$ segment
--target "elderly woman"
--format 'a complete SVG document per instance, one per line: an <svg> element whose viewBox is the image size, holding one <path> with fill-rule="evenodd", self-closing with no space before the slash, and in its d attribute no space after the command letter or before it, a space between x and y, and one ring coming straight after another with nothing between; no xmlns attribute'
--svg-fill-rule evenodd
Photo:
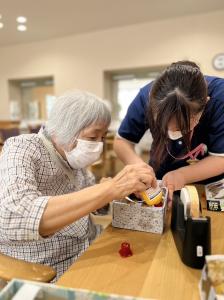
<svg viewBox="0 0 224 300"><path fill-rule="evenodd" d="M39 134L26 134L8 139L4 146L0 159L0 200L1 204L0 217L0 252L10 256L28 261L50 265L57 270L57 278L83 253L100 231L92 222L89 213L105 205L114 199L122 198L134 192L143 191L151 185L155 185L155 178L152 169L145 164L137 164L127 166L113 178L99 184L94 184L94 178L86 168L100 158L103 148L103 140L106 134L110 121L110 113L102 100L86 92L74 91L59 97L53 109L45 128L40 130Z"/></svg>

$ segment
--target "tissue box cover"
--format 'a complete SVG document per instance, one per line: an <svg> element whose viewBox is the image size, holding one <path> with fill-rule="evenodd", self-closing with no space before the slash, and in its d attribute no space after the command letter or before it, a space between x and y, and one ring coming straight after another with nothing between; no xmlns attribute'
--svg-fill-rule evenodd
<svg viewBox="0 0 224 300"><path fill-rule="evenodd" d="M167 202L167 190L163 188L163 206L160 207L148 206L145 204L141 205L138 203L131 203L126 200L114 200L112 204L112 226L120 228L148 232L162 234L165 226L165 221Z"/></svg>
<svg viewBox="0 0 224 300"><path fill-rule="evenodd" d="M199 285L200 296L201 300L210 300L215 299L219 300L224 299L224 255L209 255L205 257L205 263L204 267L202 271L202 275L200 280Z"/></svg>

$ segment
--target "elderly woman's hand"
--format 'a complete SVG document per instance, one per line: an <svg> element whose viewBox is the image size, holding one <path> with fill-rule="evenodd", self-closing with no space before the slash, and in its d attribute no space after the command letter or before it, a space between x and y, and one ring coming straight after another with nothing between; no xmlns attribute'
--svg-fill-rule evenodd
<svg viewBox="0 0 224 300"><path fill-rule="evenodd" d="M102 177L99 182L100 183L102 183L108 181L112 179L111 177Z"/></svg>
<svg viewBox="0 0 224 300"><path fill-rule="evenodd" d="M145 163L140 163L138 164L128 165L126 166L112 179L114 184L114 189L115 197L118 199L124 198L132 193L136 193L144 191L148 188L152 186L152 187L156 187L157 184L155 175L153 170L150 166Z"/></svg>

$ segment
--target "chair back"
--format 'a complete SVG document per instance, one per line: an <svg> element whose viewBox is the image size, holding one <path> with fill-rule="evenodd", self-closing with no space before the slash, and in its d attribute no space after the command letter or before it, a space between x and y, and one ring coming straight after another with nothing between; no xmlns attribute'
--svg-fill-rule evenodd
<svg viewBox="0 0 224 300"><path fill-rule="evenodd" d="M13 128L0 128L0 138L1 142L5 142L8 138L19 135L20 133L19 128L15 127Z"/></svg>

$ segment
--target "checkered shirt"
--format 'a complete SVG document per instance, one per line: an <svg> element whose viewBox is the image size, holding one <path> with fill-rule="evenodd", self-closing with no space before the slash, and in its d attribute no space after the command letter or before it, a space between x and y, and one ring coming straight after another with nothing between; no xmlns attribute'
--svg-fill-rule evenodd
<svg viewBox="0 0 224 300"><path fill-rule="evenodd" d="M56 281L65 271L86 249L99 232L99 228L93 224L90 217L86 216L71 224L65 227L51 236L44 238L39 235L39 227L40 221L49 198L53 196L65 194L80 190L95 183L93 175L88 171L84 169L72 170L58 153L57 158L61 164L67 165L67 174L56 162L49 151L44 144L40 136L36 134L25 134L7 140L3 148L0 159L0 252L15 258L22 259L28 261L49 265L55 268L57 272ZM70 180L73 175L74 181ZM67 175L69 171L71 176Z"/></svg>

